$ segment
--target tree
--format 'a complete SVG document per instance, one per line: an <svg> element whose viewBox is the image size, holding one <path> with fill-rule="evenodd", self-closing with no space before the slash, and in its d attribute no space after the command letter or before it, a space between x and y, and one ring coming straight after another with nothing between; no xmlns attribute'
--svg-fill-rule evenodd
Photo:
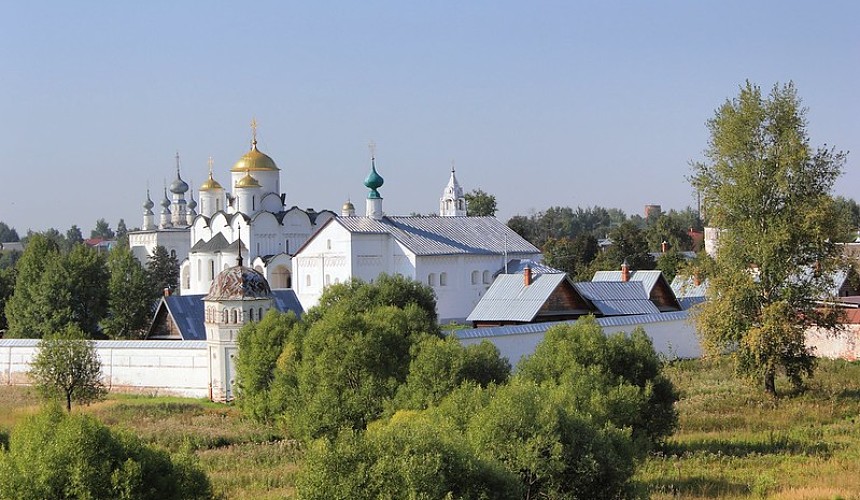
<svg viewBox="0 0 860 500"><path fill-rule="evenodd" d="M438 404L441 400L464 382L471 381L485 387L490 384L502 384L507 381L511 367L506 358L501 357L498 349L491 343L486 341L479 344L464 346L453 335L442 339L435 337L428 337L414 347L413 353L405 383L399 386L393 402L394 408L398 410L406 409L419 410Z"/></svg>
<svg viewBox="0 0 860 500"><path fill-rule="evenodd" d="M27 245L16 267L16 285L13 293L6 304L4 312L8 323L7 338L40 338L42 334L43 316L36 305L36 300L43 292L40 285L44 271L48 264L60 257L59 250L57 243L42 234L33 234L28 237Z"/></svg>
<svg viewBox="0 0 860 500"><path fill-rule="evenodd" d="M116 434L92 416L81 414L64 414L58 407L49 407L15 427L10 437L8 451L0 451L0 500L34 500L50 498L181 499L211 498L211 485L191 453L183 453L173 459L164 451L145 446L136 436L124 433Z"/></svg>
<svg viewBox="0 0 860 500"><path fill-rule="evenodd" d="M72 225L66 234L66 240L70 247L80 243L83 243L84 241L80 228L76 225Z"/></svg>
<svg viewBox="0 0 860 500"><path fill-rule="evenodd" d="M127 235L128 231L126 224L122 218L121 218L117 224L117 228L115 234L117 239L120 239Z"/></svg>
<svg viewBox="0 0 860 500"><path fill-rule="evenodd" d="M834 200L835 206L835 210L839 213L841 218L846 221L847 230L846 234L840 236L837 241L844 242L853 242L860 234L860 205L854 199L841 196L837 196Z"/></svg>
<svg viewBox="0 0 860 500"><path fill-rule="evenodd" d="M666 279L671 283L680 270L686 265L686 259L682 254L670 248L668 252L664 253L658 257L656 264L656 269L660 270Z"/></svg>
<svg viewBox="0 0 860 500"><path fill-rule="evenodd" d="M692 239L688 233L690 226L685 225L683 220L673 214L662 214L654 220L654 222L647 227L645 231L648 247L652 251L656 252L661 251L663 242L667 244L668 248L677 252L690 250L692 247Z"/></svg>
<svg viewBox="0 0 860 500"><path fill-rule="evenodd" d="M173 291L177 289L179 282L179 264L175 256L170 254L164 246L157 245L147 261L147 270L150 282L156 293L161 294L166 289Z"/></svg>
<svg viewBox="0 0 860 500"><path fill-rule="evenodd" d="M487 193L480 189L474 189L464 195L467 203L467 213L471 216L495 216L497 209L497 205L495 196Z"/></svg>
<svg viewBox="0 0 860 500"><path fill-rule="evenodd" d="M100 238L106 240L110 240L114 239L115 235L114 231L110 227L110 226L104 218L101 218L97 220L95 228L91 232L91 238Z"/></svg>
<svg viewBox="0 0 860 500"><path fill-rule="evenodd" d="M707 123L710 135L705 161L693 164L692 184L701 193L704 209L712 225L721 229L714 269L709 284L708 299L697 316L697 325L707 352L730 352L740 372L759 380L767 393L776 394L776 374L783 371L795 387L802 385L803 377L813 374L814 358L804 345L804 332L810 325L833 327L838 319L836 311L817 307L816 303L832 284L832 271L839 267L838 250L833 242L845 229L831 196L832 188L842 169L847 155L832 148L811 146L806 129L806 114L793 84L775 85L765 98L758 86L748 82L740 88L738 96L723 103Z"/></svg>
<svg viewBox="0 0 860 500"><path fill-rule="evenodd" d="M604 270L618 270L625 260L632 270L644 270L653 269L654 261L648 251L648 246L643 229L638 228L632 221L626 221L612 230L609 234L612 244L592 262L591 271Z"/></svg>
<svg viewBox="0 0 860 500"><path fill-rule="evenodd" d="M126 246L118 245L109 252L107 266L110 276L108 283L108 304L107 317L104 322L104 330L110 337L120 339L139 338L149 323L152 310L152 305L157 296L157 291L153 289L145 269Z"/></svg>
<svg viewBox="0 0 860 500"><path fill-rule="evenodd" d="M548 239L543 248L545 262L550 266L566 272L573 277L579 275L597 257L599 250L597 239L589 233L581 233L572 239L566 238Z"/></svg>
<svg viewBox="0 0 860 500"><path fill-rule="evenodd" d="M0 243L11 242L15 242L19 241L19 236L15 229L10 227L4 222L0 222Z"/></svg>
<svg viewBox="0 0 860 500"><path fill-rule="evenodd" d="M92 341L86 340L85 334L76 326L70 324L65 330L45 337L39 342L38 351L32 362L29 374L41 395L47 399L62 398L67 411L71 411L71 405L73 401L80 404L88 404L104 397L106 390L102 382L101 364Z"/></svg>
<svg viewBox="0 0 860 500"><path fill-rule="evenodd" d="M8 327L5 311L5 306L14 292L15 287L16 275L14 268L0 268L0 331L5 331Z"/></svg>

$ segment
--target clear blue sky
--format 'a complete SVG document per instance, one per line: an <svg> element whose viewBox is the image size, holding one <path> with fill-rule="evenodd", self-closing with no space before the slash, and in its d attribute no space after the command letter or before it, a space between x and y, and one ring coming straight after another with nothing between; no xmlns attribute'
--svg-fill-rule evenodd
<svg viewBox="0 0 860 500"><path fill-rule="evenodd" d="M554 206L608 206L639 214L647 202L674 209L696 204L686 178L689 161L699 159L708 139L704 121L747 79L766 88L793 79L807 108L811 141L852 151L837 192L858 198L860 146L860 5L856 2L503 2L497 1L419 2L21 2L0 5L0 218L22 233L54 227L64 231L74 223L88 233L98 217L139 227L147 182L158 198L164 180L172 180L175 151L181 152L184 179L196 188L207 176L207 157L214 156L216 179L228 185L227 169L249 148L251 117L258 119L260 148L279 163L289 206L338 209L349 196L362 214L366 190L361 184L368 170L368 140L375 140L386 213L435 212L453 159L462 185L496 194L502 219Z"/></svg>

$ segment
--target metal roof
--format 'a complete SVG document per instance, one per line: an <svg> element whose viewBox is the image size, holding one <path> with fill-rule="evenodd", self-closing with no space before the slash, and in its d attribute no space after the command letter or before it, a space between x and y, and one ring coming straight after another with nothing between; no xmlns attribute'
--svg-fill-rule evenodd
<svg viewBox="0 0 860 500"><path fill-rule="evenodd" d="M527 322L533 319L555 289L568 278L565 274L542 274L534 275L530 285L525 286L523 276L519 274L504 274L497 277L468 317L466 321L516 321Z"/></svg>
<svg viewBox="0 0 860 500"><path fill-rule="evenodd" d="M630 273L629 282L641 282L647 294L650 294L662 274L660 270L641 270ZM597 271L592 279L592 282L622 282L622 271L618 270L614 271Z"/></svg>
<svg viewBox="0 0 860 500"><path fill-rule="evenodd" d="M540 250L496 218L492 217L390 216L386 216L379 220L367 217L339 217L332 219L352 233L379 234L389 234L415 254L424 255L483 254L488 255L518 254L535 255L540 254Z"/></svg>
<svg viewBox="0 0 860 500"><path fill-rule="evenodd" d="M169 314L179 329L181 337L185 341L206 340L204 321L205 317L204 304L203 299L206 295L173 295L163 298L158 307L166 306ZM298 316L303 315L303 309L294 291L290 289L284 290L272 290L275 308L280 312L292 311Z"/></svg>
<svg viewBox="0 0 860 500"><path fill-rule="evenodd" d="M533 275L540 274L557 274L565 272L549 266L542 262L537 261L533 259L512 259L508 261L507 265L496 272L496 275L503 274L522 274L525 268L529 267Z"/></svg>
<svg viewBox="0 0 860 500"><path fill-rule="evenodd" d="M572 324L578 320L567 320L569 321L534 323L497 327L454 330L451 334L460 339L473 339L545 333L550 328L557 325ZM689 317L687 311L678 311L673 312L631 316L621 316L597 318L597 323L603 327L630 326L637 326L656 323L685 320Z"/></svg>
<svg viewBox="0 0 860 500"><path fill-rule="evenodd" d="M686 276L676 275L671 284L671 287L676 296L680 300L685 298L700 297L705 297L708 286L708 280L701 280L697 285L695 278L691 276Z"/></svg>
<svg viewBox="0 0 860 500"><path fill-rule="evenodd" d="M584 297L593 303L603 316L626 315L638 315L659 313L659 310L649 298L641 282L601 281L596 282L582 282L574 283L574 287Z"/></svg>
<svg viewBox="0 0 860 500"><path fill-rule="evenodd" d="M707 299L703 296L692 296L690 297L679 298L678 300L681 306L682 310L686 311L687 310L696 305L705 302Z"/></svg>
<svg viewBox="0 0 860 500"><path fill-rule="evenodd" d="M93 341L96 348L149 348L194 349L198 348L202 349L206 347L206 341L186 341L164 340L99 340ZM0 339L0 347L37 347L40 339Z"/></svg>

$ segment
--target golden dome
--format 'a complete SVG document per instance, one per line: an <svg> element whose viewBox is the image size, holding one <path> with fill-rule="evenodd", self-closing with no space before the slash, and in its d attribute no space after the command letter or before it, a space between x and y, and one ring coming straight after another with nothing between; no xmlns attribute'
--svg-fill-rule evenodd
<svg viewBox="0 0 860 500"><path fill-rule="evenodd" d="M257 143L255 139L252 143L252 148L249 152L242 156L238 162L232 167L231 172L256 171L278 171L279 169L271 158L257 149Z"/></svg>
<svg viewBox="0 0 860 500"><path fill-rule="evenodd" d="M237 182L235 186L237 188L257 188L261 187L260 183L252 176L250 174L250 169L246 169L247 174Z"/></svg>
<svg viewBox="0 0 860 500"><path fill-rule="evenodd" d="M351 201L346 201L342 206L342 211L345 212L351 211L355 212L355 208Z"/></svg>
<svg viewBox="0 0 860 500"><path fill-rule="evenodd" d="M223 189L221 185L216 181L214 179L210 171L209 177L201 186L198 191L208 191L218 189Z"/></svg>

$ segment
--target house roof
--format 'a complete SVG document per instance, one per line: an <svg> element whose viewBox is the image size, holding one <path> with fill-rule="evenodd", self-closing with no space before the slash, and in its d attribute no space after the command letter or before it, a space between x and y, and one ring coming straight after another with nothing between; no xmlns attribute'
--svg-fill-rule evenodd
<svg viewBox="0 0 860 500"><path fill-rule="evenodd" d="M542 274L534 275L530 285L525 286L522 274L502 274L497 277L468 317L466 321L508 321L527 322L532 321L551 295L563 282L567 281L567 274Z"/></svg>
<svg viewBox="0 0 860 500"><path fill-rule="evenodd" d="M708 280L701 280L697 285L695 279L691 276L676 275L671 284L672 289L678 299L700 297L705 297L707 292L708 284Z"/></svg>
<svg viewBox="0 0 860 500"><path fill-rule="evenodd" d="M532 259L512 259L508 261L507 265L496 272L496 275L503 274L522 274L526 267L530 268L533 275L540 274L562 274L565 272L551 267L542 262L536 261Z"/></svg>
<svg viewBox="0 0 860 500"><path fill-rule="evenodd" d="M626 282L616 281L598 282L583 282L573 283L576 290L584 297L594 304L603 316L631 315L653 314L661 313L650 299L641 283L630 281Z"/></svg>
<svg viewBox="0 0 860 500"><path fill-rule="evenodd" d="M474 254L496 255L509 254L539 254L541 251L503 223L494 217L388 216L379 219L365 217L338 217L331 219L352 233L363 234L389 234L416 255L441 255Z"/></svg>
<svg viewBox="0 0 860 500"><path fill-rule="evenodd" d="M167 312L179 329L182 340L206 340L204 322L205 316L203 299L205 295L200 294L196 295L173 295L162 298L157 307L154 317L158 317L159 309L166 308ZM303 312L302 307L293 290L273 290L274 308L282 312L292 311L299 317ZM152 329L151 325L150 334Z"/></svg>
<svg viewBox="0 0 860 500"><path fill-rule="evenodd" d="M657 283L662 273L658 270L640 270L630 273L629 282L641 282L648 295ZM612 271L597 271L592 279L592 282L622 282L622 271L618 270Z"/></svg>

